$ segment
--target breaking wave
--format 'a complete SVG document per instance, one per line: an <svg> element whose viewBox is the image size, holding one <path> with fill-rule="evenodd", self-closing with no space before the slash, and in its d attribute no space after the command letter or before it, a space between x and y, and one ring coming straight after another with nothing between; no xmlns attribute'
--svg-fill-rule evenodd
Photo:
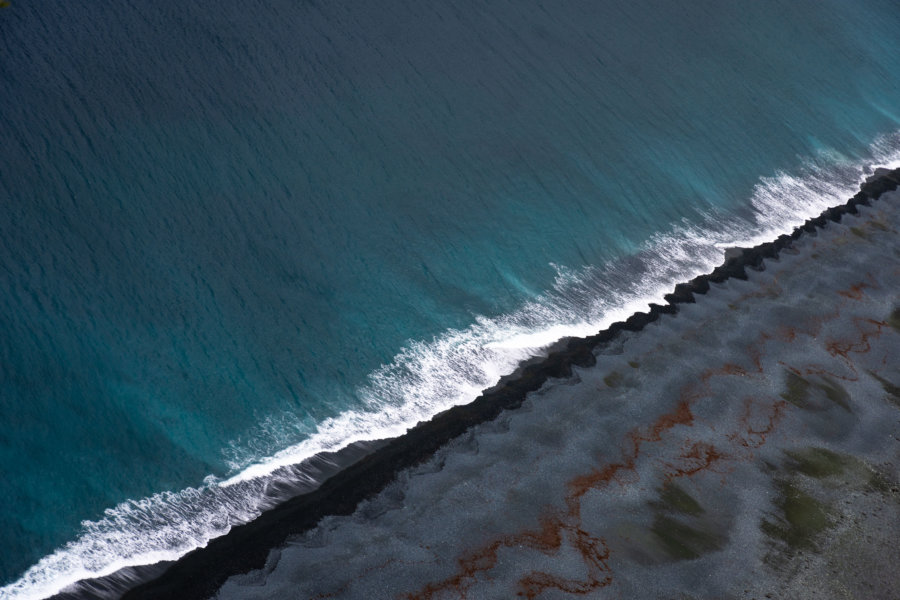
<svg viewBox="0 0 900 600"><path fill-rule="evenodd" d="M391 362L372 373L366 386L358 391L363 407L321 422L314 433L303 441L245 467L224 480L210 476L200 486L128 501L106 511L102 519L83 522L79 536L32 566L19 580L0 589L0 596L11 599L45 598L87 579L107 576L129 567L173 560L229 531L233 526L250 521L289 496L315 488L339 463L327 464L330 458L309 459L321 453L337 451L353 443L399 436L413 425L453 406L469 402L515 369L521 361L541 354L543 348L564 337L590 335L659 301L675 284L710 271L721 262L728 247L752 246L788 232L825 209L846 202L876 167L900 168L900 132L877 140L864 160L851 160L836 154L823 154L807 162L798 173L763 178L756 186L749 202L734 212L710 212L697 223L685 222L648 240L638 253L604 265L574 271L558 265L553 288L509 315L480 319L464 330L450 330L430 341L411 341Z"/></svg>

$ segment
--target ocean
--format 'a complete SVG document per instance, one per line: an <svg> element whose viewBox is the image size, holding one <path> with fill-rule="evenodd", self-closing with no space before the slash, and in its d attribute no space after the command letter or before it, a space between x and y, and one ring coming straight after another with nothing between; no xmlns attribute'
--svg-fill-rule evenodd
<svg viewBox="0 0 900 600"><path fill-rule="evenodd" d="M353 2L69 3L17 0L0 10L0 444L0 598L44 598L75 581L180 556L261 513L300 485L315 485L322 474L295 464L354 442L391 437L451 406L466 403L560 337L588 335L658 300L676 284L719 265L727 248L762 242L849 198L875 166L900 166L900 6L888 0L702 1Z"/></svg>

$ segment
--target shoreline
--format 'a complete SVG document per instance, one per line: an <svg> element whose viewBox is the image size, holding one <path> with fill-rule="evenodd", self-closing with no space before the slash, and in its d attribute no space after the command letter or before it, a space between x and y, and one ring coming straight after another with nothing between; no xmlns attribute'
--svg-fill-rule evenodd
<svg viewBox="0 0 900 600"><path fill-rule="evenodd" d="M172 562L133 568L119 572L108 577L76 583L76 591L60 593L53 598L81 597L89 589L126 598L207 598L215 593L229 576L264 567L270 550L283 544L288 537L312 529L325 515L351 515L360 502L382 491L398 473L427 459L438 449L473 426L495 419L502 411L519 407L528 393L540 389L549 379L570 377L573 367L589 367L596 364L594 350L618 337L623 332L637 332L663 315L677 313L679 304L693 303L695 294L705 294L713 283L721 283L729 279L747 279L746 268L759 269L766 258L774 258L803 234L812 234L830 221L839 222L844 214L857 214L857 207L871 202L900 185L900 170L879 169L861 186L861 190L844 204L830 208L788 234L751 248L730 250L724 263L709 273L680 284L664 297L665 304L651 304L649 312L640 312L592 336L560 340L548 348L546 356L529 360L469 404L454 407L411 429L403 436L375 443L379 448L335 474L314 491L294 497L247 523ZM141 583L127 592L123 589L158 574L154 579Z"/></svg>

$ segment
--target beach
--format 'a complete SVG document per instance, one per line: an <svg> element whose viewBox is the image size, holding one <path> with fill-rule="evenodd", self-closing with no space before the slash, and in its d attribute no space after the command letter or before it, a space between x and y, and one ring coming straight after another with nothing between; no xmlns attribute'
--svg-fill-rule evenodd
<svg viewBox="0 0 900 600"><path fill-rule="evenodd" d="M849 597L889 598L895 592L896 536L900 528L900 311L898 223L900 219L899 171L881 171L848 204L833 208L776 241L734 253L717 271L677 287L662 305L589 338L564 341L546 358L528 365L468 406L456 407L390 442L326 482L317 492L295 499L183 558L158 580L132 590L125 598L297 598L619 597L724 598Z"/></svg>
<svg viewBox="0 0 900 600"><path fill-rule="evenodd" d="M839 534L831 491L839 475L810 479L759 475L759 469L824 456L850 474L850 455L890 483L890 461L833 433L788 444L780 435L821 425L796 405L837 398L836 423L862 416L877 393L897 385L887 358L838 377L841 353L809 324L812 313L847 309L824 292L861 284L844 271L890 268L892 239L872 215L890 205L891 179L875 169L900 167L900 11L894 0L719 2L485 0L328 3L232 0L71 4L34 1L0 9L0 141L0 421L0 599L169 597L288 594L346 597L532 595L659 595L627 587L638 578L695 566L717 582L721 557L793 556L764 549L781 542L796 506L781 497L821 503L815 546ZM706 477L673 475L688 439L716 449L711 469L735 469L722 486L757 495L723 500ZM804 258L810 281L776 299L769 275L792 281L790 265L832 231L843 232L832 259ZM752 458L738 459L741 417L758 433L773 412L773 431ZM777 365L748 359L754 328L769 335L762 349ZM863 318L889 324L895 302L886 296ZM890 343L893 327L864 332L866 344ZM799 333L790 343L777 336L791 318ZM702 384L705 369L740 369ZM846 430L878 434L868 423L845 422ZM663 506L680 498L687 513Z"/></svg>

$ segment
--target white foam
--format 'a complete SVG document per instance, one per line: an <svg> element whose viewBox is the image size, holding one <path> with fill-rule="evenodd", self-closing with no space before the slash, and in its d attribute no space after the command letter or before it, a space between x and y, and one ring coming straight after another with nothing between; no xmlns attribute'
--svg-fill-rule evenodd
<svg viewBox="0 0 900 600"><path fill-rule="evenodd" d="M490 349L541 349L564 337L581 337L595 333L587 322L568 326L564 325L557 325L531 332L524 332L496 342L490 342L485 346Z"/></svg>
<svg viewBox="0 0 900 600"><path fill-rule="evenodd" d="M467 403L522 362L561 337L590 335L662 299L676 283L709 271L721 262L723 249L732 246L751 246L788 232L828 207L844 203L876 166L900 167L900 134L879 139L871 148L871 157L862 163L824 155L808 163L800 175L779 174L759 182L751 200L752 215L744 219L711 213L702 225L685 223L668 233L654 236L634 258L637 270L613 264L573 271L559 268L554 288L514 313L493 319L481 318L465 330L451 330L429 342L412 342L395 357L394 361L371 374L369 384L359 392L364 408L347 412L319 424L316 432L305 440L249 466L223 482L209 477L202 486L126 502L106 511L103 520L83 523L80 536L32 566L19 580L0 589L0 598L17 599L43 599L82 579L106 576L122 568L174 559L228 532L233 526L252 520L277 501L267 494L273 481L296 481L297 473L278 473L283 467L294 465L321 452L337 450L353 442L399 436L410 427L454 405Z"/></svg>

